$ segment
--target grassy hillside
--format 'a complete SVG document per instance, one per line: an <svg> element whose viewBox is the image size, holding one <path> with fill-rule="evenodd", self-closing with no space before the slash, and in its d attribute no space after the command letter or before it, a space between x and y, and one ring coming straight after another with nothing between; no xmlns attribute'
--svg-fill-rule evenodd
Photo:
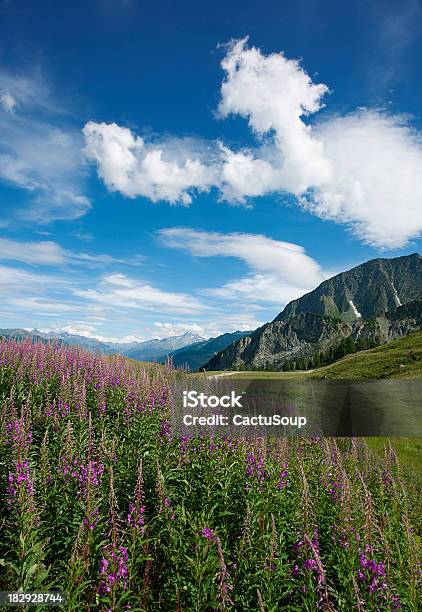
<svg viewBox="0 0 422 612"><path fill-rule="evenodd" d="M244 371L236 373L225 373L236 380L256 379L293 379L302 380L306 378L323 378L335 380L340 379L354 379L365 378L370 379L393 378L409 378L422 377L422 332L418 332L369 350L348 355L330 365L311 371L275 372L257 371ZM221 375L221 372L207 372L207 376Z"/></svg>
<svg viewBox="0 0 422 612"><path fill-rule="evenodd" d="M311 374L311 378L345 379L364 378L373 379L388 378L417 377L422 376L422 332L418 332L400 339L369 350L349 355L330 365L319 369Z"/></svg>

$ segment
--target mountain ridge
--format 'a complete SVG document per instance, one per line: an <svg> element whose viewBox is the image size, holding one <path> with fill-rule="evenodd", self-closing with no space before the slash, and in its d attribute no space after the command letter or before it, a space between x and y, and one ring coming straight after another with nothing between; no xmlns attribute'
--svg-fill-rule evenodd
<svg viewBox="0 0 422 612"><path fill-rule="evenodd" d="M328 351L350 336L355 340L364 338L379 343L397 338L422 328L422 257L416 253L398 258L379 258L371 260L324 281L314 290L291 302L271 321L228 347L216 355L204 365L205 369L212 370L248 368L261 368L282 369L288 360L310 359L319 351Z"/></svg>
<svg viewBox="0 0 422 612"><path fill-rule="evenodd" d="M199 370L204 363L213 357L213 355L224 349L237 340L251 333L251 331L242 331L238 330L234 332L230 332L193 344L181 348L168 355L175 367L186 367L192 370Z"/></svg>

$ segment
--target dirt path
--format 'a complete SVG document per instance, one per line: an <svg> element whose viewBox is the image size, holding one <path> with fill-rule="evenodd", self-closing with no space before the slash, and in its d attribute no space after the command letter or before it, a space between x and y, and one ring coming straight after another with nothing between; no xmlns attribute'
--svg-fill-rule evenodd
<svg viewBox="0 0 422 612"><path fill-rule="evenodd" d="M249 377L252 378L254 373L253 371L227 371L220 374L215 374L207 377L211 379L216 379L222 377L227 377L235 375L248 375L246 374L253 375ZM294 373L299 374L306 374L306 375L315 371L313 368L309 370L297 370L293 372L268 372L269 375L276 374L280 375L280 378L284 378L283 374L288 376L285 378L290 378L290 374ZM258 376L263 371L257 371L258 374L257 379L265 379L265 376ZM268 378L279 378L276 376L272 377L268 375Z"/></svg>
<svg viewBox="0 0 422 612"><path fill-rule="evenodd" d="M215 379L217 378L230 376L240 373L236 371L231 371L229 372L224 372L220 374L209 376L210 379Z"/></svg>

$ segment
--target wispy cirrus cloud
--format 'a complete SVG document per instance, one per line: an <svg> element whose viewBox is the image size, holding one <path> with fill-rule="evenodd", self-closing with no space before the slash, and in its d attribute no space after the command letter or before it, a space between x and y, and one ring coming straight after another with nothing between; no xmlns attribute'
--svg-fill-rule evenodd
<svg viewBox="0 0 422 612"><path fill-rule="evenodd" d="M83 139L77 126L73 124L70 115L64 107L57 103L49 87L38 73L27 77L0 72L0 179L25 191L28 195L28 202L25 208L20 209L15 215L22 220L43 224L56 220L70 220L79 218L88 212L91 206L89 199L84 193L84 170L86 162L82 151Z"/></svg>
<svg viewBox="0 0 422 612"><path fill-rule="evenodd" d="M67 261L68 256L65 250L59 245L52 241L22 242L4 238L0 238L0 260L13 260L28 264L61 265Z"/></svg>
<svg viewBox="0 0 422 612"><path fill-rule="evenodd" d="M402 84L405 80L408 73L408 65L406 53L412 52L411 48L412 44L419 35L422 22L422 5L420 0L403 0L399 2L387 2L377 0L366 5L365 18L371 27L368 36L372 53L363 55L360 62L365 74L368 87L376 98L385 95L387 89ZM363 49L367 49L367 45L362 45Z"/></svg>
<svg viewBox="0 0 422 612"><path fill-rule="evenodd" d="M147 282L143 282L137 279L133 279L123 274L118 273L104 276L95 288L84 289L74 288L72 293L76 296L92 302L117 308L146 310L153 311L158 309L162 312L187 315L204 313L208 308L205 304L193 296L184 293L164 291Z"/></svg>
<svg viewBox="0 0 422 612"><path fill-rule="evenodd" d="M57 243L50 240L32 241L18 241L7 238L0 238L0 261L10 260L30 265L59 266L68 265L86 267L108 266L112 264L122 264L132 266L138 266L142 264L146 258L140 254L134 255L133 257L126 259L117 258L107 254L96 253L76 252L64 248Z"/></svg>
<svg viewBox="0 0 422 612"><path fill-rule="evenodd" d="M271 239L262 235L243 233L227 233L209 232L183 227L160 229L158 236L166 247L175 248L186 251L197 257L233 257L243 261L250 270L249 276L226 283L222 287L205 289L203 294L232 301L243 300L276 304L280 307L314 287L325 279L325 275L318 263L308 255L300 245Z"/></svg>

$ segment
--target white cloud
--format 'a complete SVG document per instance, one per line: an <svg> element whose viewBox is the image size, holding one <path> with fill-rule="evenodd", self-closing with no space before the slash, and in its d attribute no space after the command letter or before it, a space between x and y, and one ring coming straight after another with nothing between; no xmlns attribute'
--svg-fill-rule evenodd
<svg viewBox="0 0 422 612"><path fill-rule="evenodd" d="M265 159L263 156L263 149L260 150L261 157L256 157L256 153L250 149L246 149L239 151L234 151L220 143L221 158L220 177L220 188L223 200L233 203L245 203L246 198L260 196L268 192L276 192L284 189L282 181L273 159Z"/></svg>
<svg viewBox="0 0 422 612"><path fill-rule="evenodd" d="M332 179L307 197L310 210L322 217L349 225L357 236L364 241L377 247L399 248L405 245L409 240L418 236L422 230L422 134L409 127L403 117L388 115L378 111L361 110L344 117L333 118L320 124L316 131L325 144L326 153L332 160L334 171Z"/></svg>
<svg viewBox="0 0 422 612"><path fill-rule="evenodd" d="M327 91L326 85L314 85L296 60L287 60L281 53L264 56L257 48L247 49L243 39L232 46L222 64L228 76L223 84L220 111L222 115L237 114L248 118L251 127L258 135L272 131L273 145L280 155L275 154L273 160L262 158L263 148L252 151L234 153L223 147L225 155L223 170L223 196L241 201L246 196L254 196L286 190L296 195L308 209L319 216L348 225L361 240L377 247L398 248L422 233L422 137L420 132L411 129L404 118L377 111L361 110L344 117L331 117L311 128L303 123L302 116L314 113L321 108L321 98Z"/></svg>
<svg viewBox="0 0 422 612"><path fill-rule="evenodd" d="M265 302L281 306L302 295L308 290L315 287L303 288L297 285L287 284L281 280L279 276L274 274L255 274L225 284L221 287L205 290L204 294L227 300L236 300Z"/></svg>
<svg viewBox="0 0 422 612"><path fill-rule="evenodd" d="M167 337L181 335L187 333L191 333L203 337L204 332L204 328L200 325L193 323L194 324L184 323L162 322L154 322L154 326L155 330L153 333L154 337L161 338L165 338Z"/></svg>
<svg viewBox="0 0 422 612"><path fill-rule="evenodd" d="M162 229L158 235L165 246L184 250L197 257L234 257L243 261L252 272L248 276L228 282L220 287L203 289L202 295L224 300L226 305L229 301L254 304L261 303L274 305L278 311L291 300L299 297L316 286L326 278L318 263L307 255L303 247L295 244L274 240L262 235L239 233L223 233L201 231L183 227ZM252 329L249 325L235 329Z"/></svg>
<svg viewBox="0 0 422 612"><path fill-rule="evenodd" d="M82 230L74 230L71 234L73 237L81 241L86 242L92 242L94 238L92 234L81 229Z"/></svg>
<svg viewBox="0 0 422 612"><path fill-rule="evenodd" d="M61 316L66 313L79 311L80 307L76 305L57 300L53 300L48 298L27 296L23 298L19 297L11 298L8 303L15 308L19 308L27 312L28 310L32 313L37 313L38 315L53 316Z"/></svg>
<svg viewBox="0 0 422 612"><path fill-rule="evenodd" d="M174 248L185 250L196 256L203 257L221 256L228 257L235 257L245 262L250 268L261 273L270 273L277 279L277 283L296 288L301 291L314 287L321 282L325 277L318 263L306 254L302 246L286 242L273 240L265 236L261 235L242 233L228 233L206 232L184 227L162 229L158 234L165 245Z"/></svg>
<svg viewBox="0 0 422 612"><path fill-rule="evenodd" d="M119 191L129 197L145 196L154 202L161 200L166 200L171 203L179 201L185 204L190 204L192 190L199 192L208 190L215 181L213 169L203 164L200 159L192 157L189 149L182 140L177 148L164 142L155 144L146 142L128 129L115 124L97 123L91 121L86 124L83 130L86 141L86 151L88 158L97 162L98 173L108 188L113 191Z"/></svg>
<svg viewBox="0 0 422 612"><path fill-rule="evenodd" d="M62 114L66 113L65 109L58 104L54 98L47 83L39 71L34 71L30 74L12 74L5 71L0 71L0 90L3 95L9 94L14 101L14 106L19 106L25 108L34 108L47 113Z"/></svg>
<svg viewBox="0 0 422 612"><path fill-rule="evenodd" d="M13 317L19 317L26 323L35 315L57 316L61 314L82 309L78 305L68 300L69 283L60 276L35 273L20 269L0 265L0 288L1 304L8 312L7 320Z"/></svg>
<svg viewBox="0 0 422 612"><path fill-rule="evenodd" d="M72 126L69 115L55 101L46 83L38 75L31 78L12 75L0 72L1 105L6 112L0 112L0 179L27 191L29 196L29 205L18 213L20 219L44 224L54 220L76 219L84 215L90 209L91 205L87 197L82 193L85 167L86 162L82 152L83 140L79 130Z"/></svg>
<svg viewBox="0 0 422 612"><path fill-rule="evenodd" d="M11 93L7 91L0 95L0 103L3 108L6 112L13 113L17 103L16 99L10 94Z"/></svg>
<svg viewBox="0 0 422 612"><path fill-rule="evenodd" d="M331 177L331 166L324 154L323 143L314 136L311 126L304 123L303 118L318 111L322 106L321 99L329 89L323 84L314 84L297 60L287 60L281 52L265 56L257 48L246 48L247 38L233 43L222 62L222 66L226 73L226 78L222 85L219 112L223 117L233 114L247 118L252 129L258 136L273 134L274 142L282 157L282 162L276 173L257 161L253 164L256 172L264 171L270 180L269 185L274 188L273 182L278 183L278 188L298 195L311 186L319 185ZM226 163L239 162L229 158Z"/></svg>
<svg viewBox="0 0 422 612"><path fill-rule="evenodd" d="M145 257L139 254L125 260L116 258L107 254L78 253L63 248L55 242L51 241L24 242L11 240L6 238L0 238L0 260L11 260L32 265L49 265L53 266L69 264L87 267L107 266L113 264L123 264L133 266L139 266L145 261Z"/></svg>
<svg viewBox="0 0 422 612"><path fill-rule="evenodd" d="M4 238L0 238L0 260L14 260L29 264L61 265L66 262L67 258L66 251L53 241L25 242L19 242Z"/></svg>
<svg viewBox="0 0 422 612"><path fill-rule="evenodd" d="M192 296L183 293L165 292L147 283L132 279L122 274L106 275L96 289L73 289L74 295L95 302L115 308L131 309L156 310L178 314L197 314L206 310L206 306Z"/></svg>
<svg viewBox="0 0 422 612"><path fill-rule="evenodd" d="M246 203L247 199L264 195L290 192L296 196L299 203L318 216L344 224L362 241L380 248L400 248L422 233L422 132L412 129L403 117L384 113L378 110L360 110L343 117L332 116L311 125L305 120L319 111L328 88L324 83L315 84L296 59L288 59L281 53L265 55L257 48L248 48L244 39L231 44L222 62L225 78L222 84L219 116L239 115L246 118L259 143L256 147L232 149L222 142L216 143L186 142L166 139L161 144L146 142L127 129L113 124L88 123L84 129L88 155L97 162L99 174L109 188L131 197L142 195L154 201L161 199L189 204L194 193L208 190L213 186L220 190L221 198L231 203Z"/></svg>

